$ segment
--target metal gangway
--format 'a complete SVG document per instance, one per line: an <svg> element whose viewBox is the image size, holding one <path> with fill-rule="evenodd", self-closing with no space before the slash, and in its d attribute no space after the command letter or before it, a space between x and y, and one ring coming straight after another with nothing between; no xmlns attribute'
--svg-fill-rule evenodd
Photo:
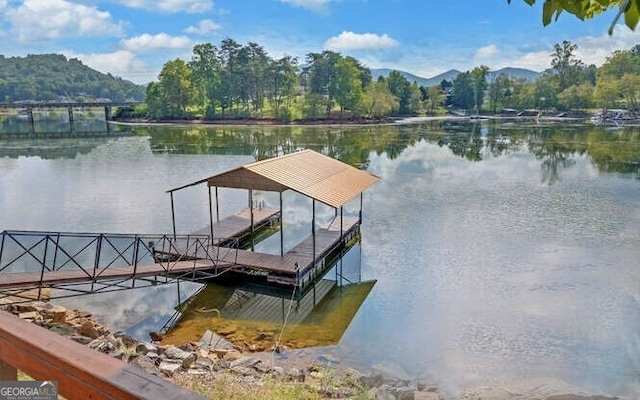
<svg viewBox="0 0 640 400"><path fill-rule="evenodd" d="M221 239L205 235L127 234L24 231L12 230L0 232L0 304L5 301L20 302L77 296L87 294L109 292L171 283L181 280L201 280L214 278L236 267L239 240L226 238L225 247L213 246Z"/></svg>

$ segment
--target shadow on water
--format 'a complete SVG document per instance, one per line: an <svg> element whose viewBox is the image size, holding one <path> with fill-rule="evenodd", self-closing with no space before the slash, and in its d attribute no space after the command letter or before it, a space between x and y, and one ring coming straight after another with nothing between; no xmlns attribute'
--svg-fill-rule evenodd
<svg viewBox="0 0 640 400"><path fill-rule="evenodd" d="M271 285L232 280L226 280L226 284L208 283L175 308L177 313L166 324L167 333L163 342L178 345L199 340L207 330L214 331L236 346L245 350L260 351L269 350L278 343L289 348L304 348L333 345L337 344L375 284L375 280L361 281L360 245L356 244L341 257L334 258L328 272L301 293L290 287L275 288Z"/></svg>

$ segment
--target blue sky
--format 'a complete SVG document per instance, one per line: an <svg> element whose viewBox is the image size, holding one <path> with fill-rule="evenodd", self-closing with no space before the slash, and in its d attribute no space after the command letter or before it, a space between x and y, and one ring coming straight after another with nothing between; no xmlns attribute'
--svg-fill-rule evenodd
<svg viewBox="0 0 640 400"><path fill-rule="evenodd" d="M506 66L527 68L540 71L548 67L554 44L568 39L579 46L578 56L586 63L600 65L613 50L630 48L640 42L640 34L620 25L611 37L606 32L615 15L611 12L582 23L570 14L563 14L558 21L545 28L541 24L542 0L532 7L519 0L513 0L510 6L503 0L178 0L0 0L0 54L11 56L44 53L60 53L77 58L93 68L140 83L155 80L164 62L177 58L190 59L193 44L204 42L217 44L227 36L243 44L253 41L263 46L273 58L289 55L298 56L302 63L306 54L327 49L356 57L369 67L401 69L427 78L453 68L465 71L481 64L496 69Z"/></svg>

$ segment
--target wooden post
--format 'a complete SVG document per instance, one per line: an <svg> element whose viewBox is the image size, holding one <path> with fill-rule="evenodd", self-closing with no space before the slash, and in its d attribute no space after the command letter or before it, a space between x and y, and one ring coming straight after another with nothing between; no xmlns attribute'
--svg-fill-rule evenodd
<svg viewBox="0 0 640 400"><path fill-rule="evenodd" d="M16 381L17 379L17 369L11 365L8 364L1 360L0 361L0 381Z"/></svg>
<svg viewBox="0 0 640 400"><path fill-rule="evenodd" d="M360 225L362 222L362 218L363 200L363 194L361 191L360 196L360 203L359 220Z"/></svg>

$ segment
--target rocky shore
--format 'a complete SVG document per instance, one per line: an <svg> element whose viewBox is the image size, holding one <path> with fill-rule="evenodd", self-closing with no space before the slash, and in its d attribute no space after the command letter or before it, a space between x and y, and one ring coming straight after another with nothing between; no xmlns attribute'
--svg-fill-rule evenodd
<svg viewBox="0 0 640 400"><path fill-rule="evenodd" d="M436 387L420 381L411 382L389 378L379 374L365 375L353 369L339 370L317 363L311 363L303 368L275 365L271 352L261 353L245 352L215 333L207 330L199 342L187 343L181 346L167 345L152 341L142 341L119 332L113 333L93 318L90 312L70 309L40 301L28 303L6 305L2 308L22 319L27 320L84 345L130 364L145 371L214 398L219 398L225 386L231 386L233 391L246 391L246 399L253 398L257 390L264 393L264 386L280 387L295 384L302 393L313 394L312 398L341 399L356 398L390 400L445 400ZM277 347L276 352L283 351Z"/></svg>
<svg viewBox="0 0 640 400"><path fill-rule="evenodd" d="M399 379L379 373L364 374L351 368L340 369L314 361L304 364L276 365L274 354L287 349L276 348L269 352L244 352L223 337L208 330L199 341L187 343L181 346L165 345L160 342L139 340L119 332L112 333L87 311L71 310L46 302L37 301L29 303L3 305L3 309L54 332L148 372L212 398L262 399L279 398L408 400L448 400L452 398L440 392L437 386L426 381ZM617 398L587 394L558 382L541 381L515 384L508 388L483 387L465 391L458 399L463 400L612 400ZM161 335L150 335L155 339L162 339Z"/></svg>

